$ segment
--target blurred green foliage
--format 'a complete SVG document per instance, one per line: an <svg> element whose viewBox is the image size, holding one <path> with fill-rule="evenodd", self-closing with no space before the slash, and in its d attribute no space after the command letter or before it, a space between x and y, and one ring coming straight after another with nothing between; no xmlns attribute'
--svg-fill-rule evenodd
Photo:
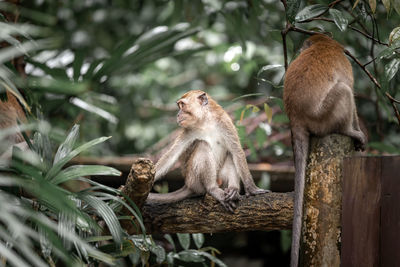
<svg viewBox="0 0 400 267"><path fill-rule="evenodd" d="M216 250L202 247L202 235L179 235L178 240L183 250L166 252L151 239L141 236L127 236L119 226L118 207L122 204L118 191L96 184L97 191L70 192L60 187L60 183L91 174L116 174L115 170L102 166L74 166L60 170L76 153L91 153L97 156L155 152L154 143L168 136L177 126L174 117L177 110L175 102L184 92L193 89L207 90L230 113L235 120L242 143L249 153L252 161L278 161L291 158L290 137L287 117L284 112L281 98L284 75L283 45L281 32L289 22L296 27L306 30L328 32L362 62L381 84L381 89L376 87L361 68L353 62L357 108L369 135L368 153L400 153L399 124L385 92L400 100L399 76L400 58L400 8L397 0L333 1L331 5L326 1L282 1L260 0L237 1L207 0L198 1L182 0L169 1L165 0L76 0L62 1L40 0L21 0L18 6L5 1L0 2L0 58L0 99L4 99L5 91L12 92L29 113L32 120L41 122L30 124L24 127L33 132L32 154L24 154L15 150L11 171L13 177L5 176L0 179L1 216L0 225L8 226L1 229L0 254L8 256L9 263L16 266L52 264L53 256L68 263L100 261L113 262L118 258L128 256L132 263L149 262L172 265L174 261L224 264L214 257ZM286 37L288 61L293 60L307 35L291 31ZM101 236L97 220L104 219L112 236ZM114 136L100 147L87 148L106 139L98 136ZM0 141L5 140L13 128L0 131ZM37 199L27 198L20 194L16 188L22 188ZM285 251L290 243L285 232L282 237L282 246ZM20 69L15 59L22 57L27 64ZM13 225L25 231L15 236ZM112 244L98 248L99 242L105 240ZM51 149L54 143L62 143L57 152ZM175 248L173 239L166 235L169 244ZM197 249L189 249L192 238ZM13 14L14 20L9 20L5 14ZM81 125L80 132L74 126L77 122ZM0 143L1 149L6 149L5 141ZM43 118L50 123L43 128Z"/></svg>
<svg viewBox="0 0 400 267"><path fill-rule="evenodd" d="M288 127L277 102L270 97L281 98L284 70L281 31L285 24L285 11L283 5L275 1L226 1L218 0L190 1L186 0L170 1L107 1L103 0L77 1L51 1L39 0L22 2L20 8L1 3L4 10L19 12L18 24L6 24L17 28L8 34L16 42L27 45L24 51L14 46L14 54L2 57L4 63L13 55L26 54L28 80L17 79L17 86L22 87L31 107L38 107L52 125L65 130L71 128L74 122L80 122L82 142L105 134L114 136L105 149L95 151L99 155L143 153L159 140L169 134L177 126L173 118L176 111L175 100L189 89L205 89L235 115L237 122L247 105L258 99L266 99L256 104L262 109L265 102L273 111L269 113L279 117L246 133L240 130L243 143L251 149L253 160L265 156L280 156L270 150L276 141L268 142L268 137L275 132L287 131ZM329 10L325 0L310 3L287 0L287 18L299 28L331 32L334 38L343 44L363 63L376 60L366 66L383 85L383 90L378 90L358 66L354 65L355 85L359 113L365 123L374 146L371 151L385 152L387 147L397 147L400 143L393 111L384 93L399 97L397 85L399 29L400 18L392 8L387 10L379 2L374 14L368 2L360 1L355 5L347 1L341 1ZM287 37L287 44L289 61L294 58L306 35L292 32ZM390 40L390 47L378 44L372 45L372 41L351 28L356 28L387 44ZM290 147L276 143L284 149L281 155L290 155ZM320 15L332 21L312 20ZM258 112L245 112L244 116L258 116ZM251 96L232 101L236 97L247 94ZM15 38L15 33L19 33L21 37Z"/></svg>

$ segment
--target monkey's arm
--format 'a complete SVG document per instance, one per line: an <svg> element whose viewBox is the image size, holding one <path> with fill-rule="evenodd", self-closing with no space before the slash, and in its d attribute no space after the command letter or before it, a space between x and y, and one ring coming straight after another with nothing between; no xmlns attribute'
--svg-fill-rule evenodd
<svg viewBox="0 0 400 267"><path fill-rule="evenodd" d="M173 166L177 161L179 158L186 150L193 141L194 140L192 140L188 138L183 138L184 135L181 133L175 140L173 144L167 152L160 158L155 166L156 173L155 176L154 181L156 181L163 177Z"/></svg>
<svg viewBox="0 0 400 267"><path fill-rule="evenodd" d="M271 191L259 188L255 185L254 181L248 167L246 159L245 154L241 146L239 139L237 135L230 135L231 139L230 146L227 147L232 157L235 168L243 183L246 195L254 195L266 193Z"/></svg>

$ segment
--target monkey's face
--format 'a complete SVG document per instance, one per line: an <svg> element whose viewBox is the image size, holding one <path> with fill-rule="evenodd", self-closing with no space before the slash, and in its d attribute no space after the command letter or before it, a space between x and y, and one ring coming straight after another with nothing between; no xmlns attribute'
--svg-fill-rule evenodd
<svg viewBox="0 0 400 267"><path fill-rule="evenodd" d="M192 93L193 94L185 94L182 98L177 101L177 106L178 104L179 111L177 115L177 122L181 127L186 128L194 128L199 127L204 119L205 115L205 110L204 106L208 104L208 100L205 92L200 95Z"/></svg>

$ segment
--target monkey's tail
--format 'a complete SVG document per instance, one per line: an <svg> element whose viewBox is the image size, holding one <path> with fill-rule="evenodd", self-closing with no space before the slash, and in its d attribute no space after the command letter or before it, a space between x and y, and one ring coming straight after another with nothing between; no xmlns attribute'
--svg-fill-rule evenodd
<svg viewBox="0 0 400 267"><path fill-rule="evenodd" d="M294 156L295 166L295 180L294 213L292 232L291 259L290 267L298 267L300 244L301 230L303 210L304 184L305 186L305 172L308 155L309 145L309 134L303 129L292 129L292 135Z"/></svg>
<svg viewBox="0 0 400 267"><path fill-rule="evenodd" d="M194 194L190 189L185 186L183 186L183 187L173 192L163 194L159 193L151 193L148 195L147 202L156 203L170 203L179 201L194 195Z"/></svg>

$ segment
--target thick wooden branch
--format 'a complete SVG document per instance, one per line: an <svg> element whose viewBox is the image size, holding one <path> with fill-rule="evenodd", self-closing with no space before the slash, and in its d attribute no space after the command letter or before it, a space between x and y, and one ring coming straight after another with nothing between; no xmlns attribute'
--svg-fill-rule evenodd
<svg viewBox="0 0 400 267"><path fill-rule="evenodd" d="M290 229L293 213L293 193L271 193L250 197L241 196L234 213L227 212L213 197L208 195L201 197L188 199L175 203L165 204L147 203L143 205L153 184L154 174L154 165L149 159L137 159L133 164L125 186L123 187L122 192L131 198L142 211L144 222L148 233L210 233L240 231L263 230ZM123 222L123 227L130 233L134 233L138 230L129 222ZM129 214L125 209L124 213Z"/></svg>
<svg viewBox="0 0 400 267"><path fill-rule="evenodd" d="M146 203L143 207L143 215L146 228L149 233L211 233L241 231L290 229L292 224L293 210L293 193L268 193L266 194L248 197L242 196L239 201L234 213L228 212L213 198L209 195L199 198L187 199L176 203L168 204L150 204Z"/></svg>

